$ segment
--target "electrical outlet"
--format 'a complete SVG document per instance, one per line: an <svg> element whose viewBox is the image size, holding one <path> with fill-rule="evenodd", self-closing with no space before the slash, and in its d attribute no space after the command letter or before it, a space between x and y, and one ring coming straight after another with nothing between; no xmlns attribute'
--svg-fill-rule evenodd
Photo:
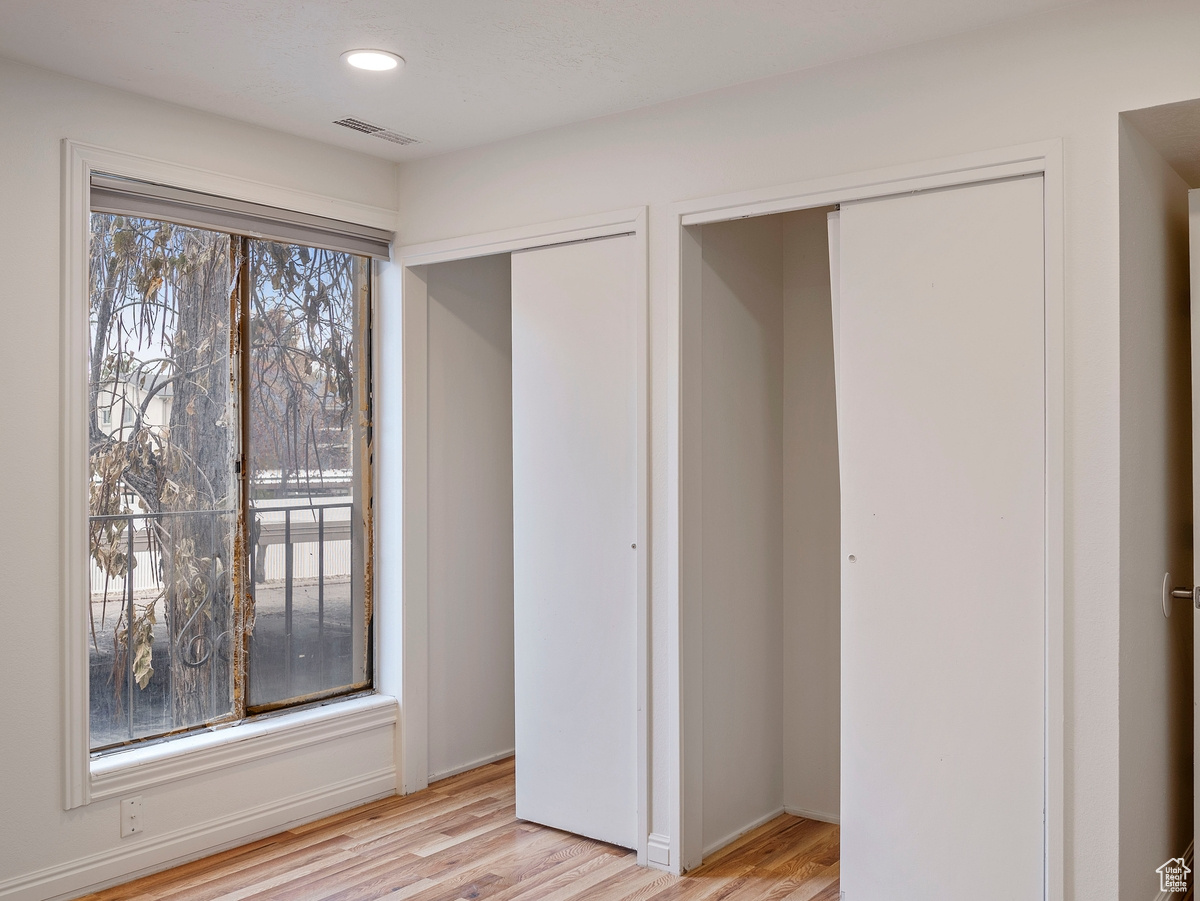
<svg viewBox="0 0 1200 901"><path fill-rule="evenodd" d="M121 833L122 839L143 832L142 796L121 800Z"/></svg>

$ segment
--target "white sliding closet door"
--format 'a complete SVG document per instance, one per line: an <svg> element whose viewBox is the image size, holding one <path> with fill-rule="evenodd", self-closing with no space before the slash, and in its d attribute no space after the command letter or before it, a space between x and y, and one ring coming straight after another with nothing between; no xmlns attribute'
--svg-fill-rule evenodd
<svg viewBox="0 0 1200 901"><path fill-rule="evenodd" d="M635 238L624 236L513 253L512 260L512 301L515 636L516 791L518 817L631 848L637 845L637 549L637 427L638 343Z"/></svg>
<svg viewBox="0 0 1200 901"><path fill-rule="evenodd" d="M842 205L840 217L839 405L842 500L842 710L841 887L848 901L936 901L959 898L1034 901L1044 895L1045 527L1043 180L1028 177Z"/></svg>

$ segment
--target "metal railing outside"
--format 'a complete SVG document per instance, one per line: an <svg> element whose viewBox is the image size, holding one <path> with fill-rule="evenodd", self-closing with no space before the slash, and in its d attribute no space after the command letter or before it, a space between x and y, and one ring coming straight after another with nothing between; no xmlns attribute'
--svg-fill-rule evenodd
<svg viewBox="0 0 1200 901"><path fill-rule="evenodd" d="M317 670L323 670L326 664L326 595L329 579L352 576L354 569L351 548L353 502L346 501L316 504L303 502L252 505L253 531L251 562L257 601L258 586L275 581L281 564L283 587L283 627L284 695L291 697L307 693L296 688L295 663L297 659L295 621L295 599L298 580L315 577L317 593ZM282 560L270 560L270 549L280 547ZM330 544L337 544L336 554L328 554ZM316 552L297 552L315 546ZM298 561L307 564L302 568L297 566Z"/></svg>
<svg viewBox="0 0 1200 901"><path fill-rule="evenodd" d="M120 539L126 559L124 576L112 580L93 561L91 590L93 647L90 671L95 682L106 661L110 662L112 694L106 698L95 683L91 687L93 744L110 744L142 737L148 732L169 732L192 724L177 724L173 705L176 661L197 669L210 661L228 636L226 629L218 629L213 606L222 598L228 599L234 511L217 509L89 516L90 527L123 523ZM199 596L183 623L173 623L167 599L167 563L157 545L171 538L171 532L180 529L180 520L208 521L205 526L190 529L193 556L209 558L211 572L191 581L189 587ZM153 672L144 689L137 685L135 639L139 600L144 610L149 605L155 620L150 625ZM216 666L207 668L207 694L202 706L208 718L219 715L221 674ZM108 633L106 613L108 598L120 599L122 610ZM115 715L105 722L101 711L106 705L119 712L124 722L124 734L117 736ZM123 657L122 686L117 687L116 663ZM206 547L196 547L196 540L207 535ZM168 647L169 635L177 635L175 648ZM100 603L101 623L96 623L96 603ZM222 516L228 519L228 525L219 523ZM123 639L117 630L123 624ZM211 562L223 560L219 568Z"/></svg>
<svg viewBox="0 0 1200 901"><path fill-rule="evenodd" d="M88 517L91 526L122 522L125 528L119 539L127 559L123 576L109 578L94 560L91 564L91 601L93 608L92 682L124 655L121 688L113 685L107 697L102 685L93 684L91 691L93 748L105 747L203 725L177 722L173 702L177 663L196 668L209 663L203 707L208 718L224 715L231 675L215 664L220 660L232 661L229 630L217 623L232 623L232 616L214 609L214 605L232 602L231 565L223 565L221 575L208 580L201 597L184 623L167 622L165 555L158 544L171 530L165 523L171 517L229 518L228 528L216 521L193 532L210 536L209 545L195 552L229 561L236 510L204 510L119 514ZM348 499L327 503L302 499L252 503L248 571L252 574L251 589L258 595L282 586L284 628L282 661L257 661L263 667L281 666L289 694L294 684L296 588L299 582L310 586L315 578L318 664L323 667L326 644L327 590L330 580L348 580L354 573L351 550L353 502ZM154 674L145 689L138 688L135 670L135 629L139 609L154 603L153 646ZM101 622L97 613L106 610L109 599L120 602L124 619L123 637L118 634L119 619ZM104 710L120 714L121 724ZM167 646L173 633L177 647Z"/></svg>

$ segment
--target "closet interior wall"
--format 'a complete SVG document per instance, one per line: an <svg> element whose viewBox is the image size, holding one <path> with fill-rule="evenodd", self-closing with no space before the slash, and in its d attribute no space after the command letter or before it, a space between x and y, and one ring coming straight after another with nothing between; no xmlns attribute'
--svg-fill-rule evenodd
<svg viewBox="0 0 1200 901"><path fill-rule="evenodd" d="M1192 454L1195 428L1192 415L1193 358L1191 344L1193 299L1190 289L1188 192L1200 186L1200 100L1122 113L1119 124L1121 377L1120 610L1120 897L1134 897L1141 890L1137 875L1186 850L1195 833L1194 725L1194 606L1186 601L1175 601L1168 620L1146 586L1158 586L1167 571L1176 586L1194 585Z"/></svg>
<svg viewBox="0 0 1200 901"><path fill-rule="evenodd" d="M513 493L511 307L511 259L508 253L426 266L428 297L428 580L429 652L428 761L430 782L514 753Z"/></svg>
<svg viewBox="0 0 1200 901"><path fill-rule="evenodd" d="M703 841L705 855L782 811L836 821L839 809L839 591L840 499L826 208L691 227L701 258L699 293L701 324L702 619Z"/></svg>

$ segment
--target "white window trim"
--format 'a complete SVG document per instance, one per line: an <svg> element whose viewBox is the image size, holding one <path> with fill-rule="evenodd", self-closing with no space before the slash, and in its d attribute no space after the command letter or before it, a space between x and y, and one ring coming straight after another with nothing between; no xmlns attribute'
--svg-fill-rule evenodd
<svg viewBox="0 0 1200 901"><path fill-rule="evenodd" d="M87 467L88 252L91 174L99 172L170 185L394 231L397 213L388 210L66 140L62 143L62 243L60 456L61 476L60 509L63 764L65 809L77 808L102 799L371 729L385 728L397 721L397 699L385 693L282 714L245 720L237 724L93 758L90 751L88 668L86 651L88 610ZM377 619L388 593L376 585L374 594ZM382 657L377 626L376 671Z"/></svg>
<svg viewBox="0 0 1200 901"><path fill-rule="evenodd" d="M394 726L398 718L398 706L394 697L372 694L364 697L327 702L320 706L247 719L238 723L140 745L92 758L90 762L89 796L92 802L122 795L292 750L368 731Z"/></svg>

